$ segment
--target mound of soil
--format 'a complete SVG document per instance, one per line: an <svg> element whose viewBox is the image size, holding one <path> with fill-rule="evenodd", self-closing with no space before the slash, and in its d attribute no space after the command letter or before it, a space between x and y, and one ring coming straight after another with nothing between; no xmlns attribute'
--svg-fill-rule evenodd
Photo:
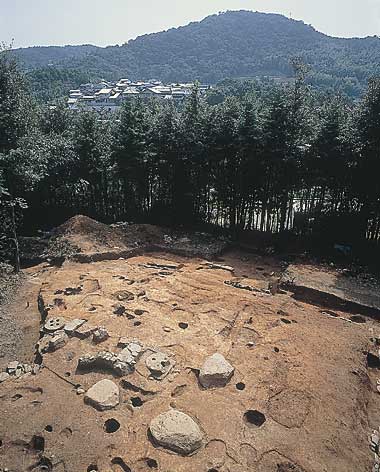
<svg viewBox="0 0 380 472"><path fill-rule="evenodd" d="M107 225L99 222L83 215L76 215L55 229L54 234L56 237L67 239L85 251L98 250L104 248L112 248L119 247L124 249L126 245L126 239L123 231L116 228L111 228Z"/></svg>
<svg viewBox="0 0 380 472"><path fill-rule="evenodd" d="M83 215L76 215L55 229L54 236L60 239L64 239L68 241L73 245L80 248L81 252L85 253L106 252L110 250L126 250L137 247L150 244L161 244L164 240L164 231L160 228L151 225L137 224L116 224L109 226Z"/></svg>

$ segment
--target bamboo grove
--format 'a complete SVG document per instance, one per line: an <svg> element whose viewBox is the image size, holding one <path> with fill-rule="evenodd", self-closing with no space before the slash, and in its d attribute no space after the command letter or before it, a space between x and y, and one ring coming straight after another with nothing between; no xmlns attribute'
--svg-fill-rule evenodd
<svg viewBox="0 0 380 472"><path fill-rule="evenodd" d="M71 112L63 103L53 107L37 106L28 94L23 77L11 59L3 55L0 62L0 193L3 202L22 197L29 207L24 212L24 232L56 226L72 215L81 213L106 222L124 221L147 222L164 225L201 227L211 225L227 228L231 231L254 230L271 233L292 232L299 235L328 234L332 241L347 243L368 240L378 242L380 235L380 78L371 80L365 95L357 103L336 95L316 93L305 85L302 65L295 66L295 80L292 85L255 87L228 97L221 103L211 104L194 89L192 96L179 105L154 101L128 101L119 113L101 116L91 112Z"/></svg>

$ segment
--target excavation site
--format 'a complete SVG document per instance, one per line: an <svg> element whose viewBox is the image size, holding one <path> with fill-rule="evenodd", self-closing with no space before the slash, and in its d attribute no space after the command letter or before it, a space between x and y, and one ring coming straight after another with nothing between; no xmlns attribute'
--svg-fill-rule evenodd
<svg viewBox="0 0 380 472"><path fill-rule="evenodd" d="M295 258L290 262L272 254L247 249L206 233L170 234L161 228L148 225L106 225L78 215L56 229L47 244L51 253L56 245L66 245L69 255L59 258L52 256L29 263L19 278L6 277L0 309L0 412L0 471L116 472L350 472L369 471L376 466L379 437L379 330L380 296L375 281L352 276L334 267Z"/></svg>

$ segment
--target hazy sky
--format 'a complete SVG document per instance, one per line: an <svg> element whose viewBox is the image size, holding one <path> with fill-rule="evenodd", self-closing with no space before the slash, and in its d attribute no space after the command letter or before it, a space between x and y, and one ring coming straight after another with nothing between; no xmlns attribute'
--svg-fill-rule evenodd
<svg viewBox="0 0 380 472"><path fill-rule="evenodd" d="M79 44L90 43L100 45L121 44L132 38L145 33L159 31L199 20L208 15L219 11L244 9L256 11L281 13L311 24L318 30L330 35L348 37L355 36L380 35L380 0L6 0L0 0L0 41L10 42L14 37L14 46Z"/></svg>

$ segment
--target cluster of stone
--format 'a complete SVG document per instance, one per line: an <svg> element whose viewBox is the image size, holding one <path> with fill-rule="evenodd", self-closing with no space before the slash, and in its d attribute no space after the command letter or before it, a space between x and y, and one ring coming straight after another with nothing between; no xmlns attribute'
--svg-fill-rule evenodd
<svg viewBox="0 0 380 472"><path fill-rule="evenodd" d="M188 455L196 452L202 446L203 440L203 432L197 423L189 415L175 409L173 409L159 415L152 420L149 427L150 432L154 442L158 445L182 455ZM219 353L215 353L207 358L200 370L198 379L200 384L203 388L212 388L225 387L233 375L234 371L234 367ZM156 352L150 357L154 356L158 366L159 357Z"/></svg>
<svg viewBox="0 0 380 472"><path fill-rule="evenodd" d="M374 454L374 461L375 459L374 465L372 471L375 472L379 472L380 470L380 462L379 451L380 439L380 435L379 433L380 429L379 427L379 431L375 430L374 430L369 439L370 444L370 448Z"/></svg>
<svg viewBox="0 0 380 472"><path fill-rule="evenodd" d="M138 360L144 351L143 345L135 340L126 345L126 347L118 354L108 351L101 351L95 354L87 354L79 358L78 363L78 369L88 371L95 369L107 370L112 372L116 375L121 376L127 375L133 372L136 364Z"/></svg>
<svg viewBox="0 0 380 472"><path fill-rule="evenodd" d="M91 336L94 343L98 344L109 338L109 334L104 327L98 327L89 325L85 319L75 319L67 322L64 318L51 318L47 320L43 327L42 331L44 334L37 344L38 353L43 354L49 352L53 352L62 347L67 343L70 337L77 337L81 339L85 339Z"/></svg>
<svg viewBox="0 0 380 472"><path fill-rule="evenodd" d="M5 371L0 373L0 383L1 383L11 378L19 378L24 375L32 375L30 374L36 375L41 367L37 364L30 365L25 363L21 363L17 361L11 361L8 365Z"/></svg>

